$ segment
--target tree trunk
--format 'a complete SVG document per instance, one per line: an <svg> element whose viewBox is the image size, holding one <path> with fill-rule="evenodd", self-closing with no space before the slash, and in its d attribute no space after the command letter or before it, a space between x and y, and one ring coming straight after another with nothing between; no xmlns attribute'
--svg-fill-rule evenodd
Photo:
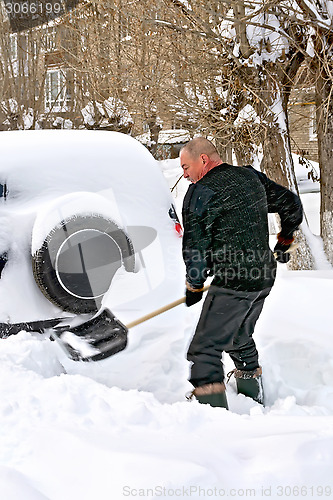
<svg viewBox="0 0 333 500"><path fill-rule="evenodd" d="M219 138L215 140L215 146L217 149L222 159L227 163L231 164L233 163L232 158L232 148L230 142L223 141L223 139L219 137Z"/></svg>
<svg viewBox="0 0 333 500"><path fill-rule="evenodd" d="M277 75L272 74L272 69L269 71L264 73L265 78L261 78L260 85L260 99L257 107L259 116L263 117L265 128L265 136L263 142L263 157L261 167L269 177L273 179L278 183L295 191L297 190L290 145L288 117L286 110L286 100L282 98L283 90L278 84L282 79Z"/></svg>
<svg viewBox="0 0 333 500"><path fill-rule="evenodd" d="M287 99L282 97L284 89L280 88L278 84L282 79L277 75L272 74L272 67L269 72L264 74L265 78L261 78L258 108L257 114L264 118L266 128L263 144L263 156L261 168L271 179L297 193L298 191L294 170L289 137L289 128L287 110ZM291 259L288 267L294 270L308 269L315 269L315 264L313 254L311 250L311 238L307 237L311 233L305 228L301 228L295 234L295 240L298 246Z"/></svg>
<svg viewBox="0 0 333 500"><path fill-rule="evenodd" d="M333 266L333 152L332 148L333 140L333 116L332 81L325 72L323 67L319 67L316 79L316 96L318 149L320 169L321 205L321 216L320 220L321 230L321 234L324 245L324 250L329 261Z"/></svg>

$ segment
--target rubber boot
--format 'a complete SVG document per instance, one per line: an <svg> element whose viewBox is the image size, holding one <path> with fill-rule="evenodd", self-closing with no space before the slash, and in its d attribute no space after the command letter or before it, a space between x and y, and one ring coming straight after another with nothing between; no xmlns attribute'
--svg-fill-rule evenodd
<svg viewBox="0 0 333 500"><path fill-rule="evenodd" d="M207 384L203 386L198 387L194 389L193 394L200 404L208 404L213 407L220 407L228 409L227 397L226 396L224 383L213 383L211 384Z"/></svg>
<svg viewBox="0 0 333 500"><path fill-rule="evenodd" d="M237 393L242 394L253 399L255 401L261 404L264 404L264 396L262 382L262 371L261 367L257 368L257 369L249 371L236 369L230 373L235 375L237 389Z"/></svg>

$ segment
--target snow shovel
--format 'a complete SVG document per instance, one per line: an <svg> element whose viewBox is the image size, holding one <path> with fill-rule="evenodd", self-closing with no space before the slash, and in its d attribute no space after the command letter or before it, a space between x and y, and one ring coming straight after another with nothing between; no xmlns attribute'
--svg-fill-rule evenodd
<svg viewBox="0 0 333 500"><path fill-rule="evenodd" d="M75 327L61 326L52 328L50 335L53 339L57 341L69 358L75 361L96 361L107 358L125 349L127 345L127 335L129 329L171 309L185 302L185 296L175 301L125 325L118 320L109 309L104 309L91 319L80 325ZM203 288L203 291L207 291L210 285Z"/></svg>

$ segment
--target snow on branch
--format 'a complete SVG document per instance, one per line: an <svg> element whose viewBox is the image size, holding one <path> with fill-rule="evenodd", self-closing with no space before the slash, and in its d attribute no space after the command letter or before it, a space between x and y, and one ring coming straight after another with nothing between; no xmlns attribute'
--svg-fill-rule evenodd
<svg viewBox="0 0 333 500"><path fill-rule="evenodd" d="M301 9L304 14L319 28L327 30L332 30L333 10L333 2L329 0L325 0L313 2L312 0L296 0L297 4Z"/></svg>
<svg viewBox="0 0 333 500"><path fill-rule="evenodd" d="M133 120L124 103L118 99L111 97L102 103L95 101L90 101L81 111L85 124L89 126L94 126L98 124L100 126L105 126L114 121L120 126L128 126L132 124Z"/></svg>

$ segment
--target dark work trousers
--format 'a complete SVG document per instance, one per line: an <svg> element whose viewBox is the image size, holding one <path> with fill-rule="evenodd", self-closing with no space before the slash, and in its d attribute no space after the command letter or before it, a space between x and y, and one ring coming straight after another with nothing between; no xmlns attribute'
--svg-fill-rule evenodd
<svg viewBox="0 0 333 500"><path fill-rule="evenodd" d="M224 378L223 366L221 357L223 351L229 354L237 369L252 370L258 368L258 353L252 336L256 322L262 310L266 297L270 294L271 288L267 288L261 291L247 292L212 286L207 294L195 333L188 350L187 359L192 363L190 381L194 387L217 382L223 382Z"/></svg>

